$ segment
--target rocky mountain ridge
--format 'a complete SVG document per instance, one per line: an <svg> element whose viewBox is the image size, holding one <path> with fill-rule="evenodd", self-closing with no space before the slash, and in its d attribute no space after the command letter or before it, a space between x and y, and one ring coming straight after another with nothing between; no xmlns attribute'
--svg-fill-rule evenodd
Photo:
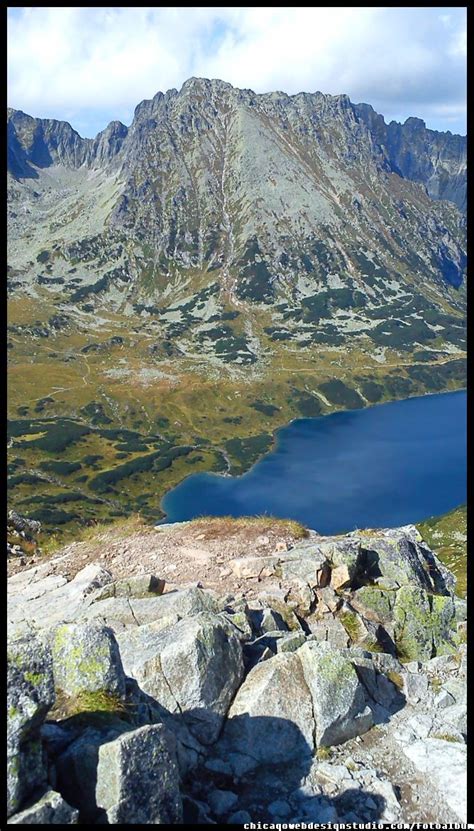
<svg viewBox="0 0 474 831"><path fill-rule="evenodd" d="M454 596L455 581L411 525L403 528L359 531L337 537L322 537L313 531L289 548L284 544L262 557L254 548L232 563L233 572L240 575L241 590L225 594L225 580L219 593L199 584L168 586L159 574L141 573L118 579L98 562L64 577L64 558L59 557L18 573L9 580L8 771L10 823L158 823L239 824L250 821L361 822L465 822L466 679L465 634L466 602Z"/></svg>
<svg viewBox="0 0 474 831"><path fill-rule="evenodd" d="M388 124L367 105L352 105L347 96L326 96L320 93L291 96L280 93L256 95L249 90L237 90L224 82L191 79L180 89L161 93L137 106L131 128L114 121L94 139L82 139L67 123L32 118L18 111L9 111L10 162L14 174L22 183L56 166L72 171L90 171L87 182L94 188L90 173L98 170L118 188L107 214L96 218L97 232L119 236L118 255L132 242L133 262L128 251L125 270L117 267L115 280L141 284L144 270L151 269L155 286L149 286L149 296L167 295L163 277L176 277L178 270L218 271L221 293L228 289L230 300L271 303L292 297L311 298L315 287L328 293L327 273L338 275L334 288L345 286L353 295L341 308L360 309L366 298L356 297L361 274L364 294L378 295L378 270L385 283L397 268L419 271L422 277L459 287L464 271L460 220L445 202L433 205L428 198L449 197L462 206L465 174L465 143L461 137L427 131L417 119L408 119L405 125ZM58 228L49 240L56 243L50 262L75 256ZM81 242L79 260L90 261L97 271L97 242L86 237ZM339 307L337 292L331 300L335 310ZM70 227L67 214L59 225ZM412 233L420 237L414 249ZM410 180L426 187L413 187ZM115 258L110 250L108 264ZM317 319L324 318L322 306Z"/></svg>
<svg viewBox="0 0 474 831"><path fill-rule="evenodd" d="M465 139L427 130L416 120L387 125L368 105L353 104L343 95L269 93L261 96L216 80L195 79L139 105L129 129L115 121L94 139L82 139L68 124L9 111L8 240L10 428L9 479L12 506L60 534L64 526L76 531L81 521L142 511L157 519L163 493L195 469L240 473L271 447L273 431L288 420L465 386L466 306L466 253L463 184L465 173Z"/></svg>
<svg viewBox="0 0 474 831"><path fill-rule="evenodd" d="M113 121L93 139L83 139L68 123L50 119L32 118L21 111L8 108L7 114L10 142L8 163L10 172L20 178L35 172L28 166L29 161L42 168L54 163L61 163L73 168L80 166L99 167L127 154L127 138L129 145L136 129L136 122L161 116L166 103L185 91L224 90L245 106L253 106L260 100L281 101L301 100L310 102L315 111L322 111L321 102L328 108L350 109L356 117L367 125L374 147L392 170L405 178L424 184L430 196L435 199L447 199L454 202L462 211L466 208L465 175L467 156L466 137L428 130L423 120L413 117L407 118L404 124L393 121L389 123L368 104L353 104L346 95L329 96L319 92L290 95L280 92L258 95L249 90L235 90L229 83L192 77L184 84L180 93L174 88L164 94L159 91L153 99L143 101L135 108L134 121L129 129L119 121Z"/></svg>

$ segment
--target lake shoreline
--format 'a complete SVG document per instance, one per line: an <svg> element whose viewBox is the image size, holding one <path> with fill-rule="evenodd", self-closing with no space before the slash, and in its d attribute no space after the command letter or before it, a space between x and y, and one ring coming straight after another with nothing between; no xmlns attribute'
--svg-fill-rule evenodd
<svg viewBox="0 0 474 831"><path fill-rule="evenodd" d="M443 390L439 392L420 395L409 396L403 399L396 399L369 405L365 407L350 410L340 409L314 417L295 418L278 427L273 431L271 448L252 463L246 470L234 476L227 472L223 473L219 472L191 473L163 495L160 504L160 509L164 515L158 519L155 525L159 525L171 522L189 521L188 517L182 520L174 517L164 504L171 494L180 488L193 477L201 476L228 481L238 482L253 472L255 468L265 460L275 455L279 449L279 441L281 432L298 425L305 425L325 422L328 416L357 414L373 411L383 411L385 405L395 406L413 401L425 401L435 398L440 399L448 394L454 396L467 392L466 386L451 390ZM429 515L425 512L423 517L416 521L421 521ZM456 504L450 507L455 508ZM434 515L432 510L430 515Z"/></svg>

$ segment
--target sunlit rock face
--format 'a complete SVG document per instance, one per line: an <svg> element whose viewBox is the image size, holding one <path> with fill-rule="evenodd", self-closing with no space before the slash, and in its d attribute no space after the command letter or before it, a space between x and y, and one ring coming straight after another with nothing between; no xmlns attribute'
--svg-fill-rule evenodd
<svg viewBox="0 0 474 831"><path fill-rule="evenodd" d="M115 120L94 139L82 139L66 122L32 118L19 111L9 110L9 168L12 175L11 263L30 284L34 277L26 253L16 249L14 239L32 233L39 252L56 244L53 267L71 258L84 264L84 282L90 269L103 278L91 293L118 298L163 297L176 275L206 274L208 285L216 283L231 301L279 306L294 323L294 305L303 306L302 321L308 323L335 318L342 311L352 322L338 321L342 335L358 329L352 319L367 321L367 308L400 299L408 288L424 295L427 285L440 295L462 284L465 266L463 209L465 205L466 140L462 137L428 130L418 118L388 125L368 104L352 104L346 95L268 93L261 96L220 81L192 78L178 91L172 89L138 105L130 129Z"/></svg>

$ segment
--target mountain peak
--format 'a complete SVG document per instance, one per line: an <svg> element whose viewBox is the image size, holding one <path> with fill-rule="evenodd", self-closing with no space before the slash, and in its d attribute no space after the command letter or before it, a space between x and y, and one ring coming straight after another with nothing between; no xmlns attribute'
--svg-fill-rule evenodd
<svg viewBox="0 0 474 831"><path fill-rule="evenodd" d="M426 124L424 120L417 117L412 116L405 119L404 126L412 127L419 130L426 129Z"/></svg>

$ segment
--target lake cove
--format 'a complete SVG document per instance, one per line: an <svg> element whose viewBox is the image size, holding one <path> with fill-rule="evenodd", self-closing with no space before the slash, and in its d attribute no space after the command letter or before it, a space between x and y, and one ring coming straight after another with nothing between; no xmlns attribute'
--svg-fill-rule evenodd
<svg viewBox="0 0 474 831"><path fill-rule="evenodd" d="M234 516L269 514L278 517L295 519L323 534L341 533L355 528L400 526L445 512L466 501L466 390L423 396L352 411L339 412L323 417L297 420L277 431L275 448L242 476L233 477L204 473L191 475L165 496L161 504L168 522L179 522L203 515Z"/></svg>

